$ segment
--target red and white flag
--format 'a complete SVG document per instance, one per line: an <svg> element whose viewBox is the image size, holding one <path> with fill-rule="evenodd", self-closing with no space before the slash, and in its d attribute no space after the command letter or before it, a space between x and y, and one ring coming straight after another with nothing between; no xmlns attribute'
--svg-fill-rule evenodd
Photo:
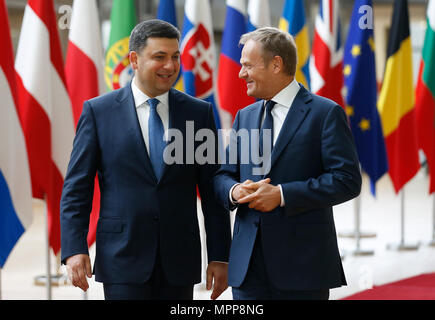
<svg viewBox="0 0 435 320"><path fill-rule="evenodd" d="M343 71L343 47L341 39L341 28L339 16L339 4L337 0L320 0L319 11L315 21L315 31L313 41L312 55L310 59L310 68L311 91L314 93L330 99L334 101L344 108L344 101L342 91L344 82Z"/></svg>
<svg viewBox="0 0 435 320"><path fill-rule="evenodd" d="M60 249L60 221L59 212L62 189L74 138L74 123L70 100L66 86L62 56L53 1L43 0L29 0L25 9L17 52L15 65L20 104L19 112L28 150L32 184L32 191L35 198L45 199L47 208L49 244L56 256Z"/></svg>
<svg viewBox="0 0 435 320"><path fill-rule="evenodd" d="M100 95L105 91L104 76L104 60L97 5L95 0L75 0L73 4L65 68L65 72L68 91L71 98L75 124L76 126L81 114L84 101ZM96 235L96 226L99 214L100 204L100 191L97 177L95 180L94 197L88 235L88 246L92 245L95 241Z"/></svg>

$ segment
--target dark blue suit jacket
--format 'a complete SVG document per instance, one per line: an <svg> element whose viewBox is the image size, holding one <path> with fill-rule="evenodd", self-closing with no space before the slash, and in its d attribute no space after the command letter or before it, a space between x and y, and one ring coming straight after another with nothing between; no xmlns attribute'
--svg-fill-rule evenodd
<svg viewBox="0 0 435 320"><path fill-rule="evenodd" d="M361 178L356 150L351 132L348 126L347 118L342 108L332 101L310 93L302 85L289 111L273 149L270 172L265 176L254 176L252 170L255 166L251 163L243 164L240 157L240 145L238 152L238 164L225 164L215 177L214 183L218 200L229 209L234 209L229 200L229 191L234 184L248 179L258 181L268 176L274 185L282 184L285 207L278 207L271 212L263 213L251 209L245 204L239 206L236 215L229 264L229 285L236 287L240 286L245 278L258 228L261 228L263 251L269 278L276 288L287 290L316 290L337 287L346 283L337 243L332 207L357 196L361 187ZM233 125L235 131L242 129L258 129L261 122L263 101L259 101L239 111Z"/></svg>
<svg viewBox="0 0 435 320"><path fill-rule="evenodd" d="M197 186L200 193L207 240L208 261L228 261L229 248L231 239L228 210L216 202L210 181L218 168L218 164L180 164L166 165L162 178L158 182L154 174L142 135L130 85L123 88L85 102L78 126L61 200L61 228L62 262L71 255L88 252L86 240L92 203L94 178L97 172L101 191L100 214L97 229L94 271L97 281L109 283L138 283L147 281L152 273L158 246L166 276L171 283L183 285L201 282L201 246L197 212ZM193 121L195 132L205 127L216 130L211 104L172 89L169 92L169 127L182 131L184 147L186 144L186 121ZM195 141L195 149L201 143Z"/></svg>

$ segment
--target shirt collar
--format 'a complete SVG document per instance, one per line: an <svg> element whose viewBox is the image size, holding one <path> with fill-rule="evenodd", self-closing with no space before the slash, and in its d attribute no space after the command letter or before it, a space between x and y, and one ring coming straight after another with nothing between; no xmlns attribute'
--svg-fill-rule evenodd
<svg viewBox="0 0 435 320"><path fill-rule="evenodd" d="M300 88L298 82L294 79L289 85L284 88L274 96L271 100L272 100L278 104L285 106L286 108L290 108Z"/></svg>
<svg viewBox="0 0 435 320"><path fill-rule="evenodd" d="M131 82L131 87L135 104L136 108L137 108L143 105L146 101L150 99L150 97L138 88L135 83L133 78ZM159 100L159 102L166 106L168 106L168 91L163 94L155 97L155 98Z"/></svg>

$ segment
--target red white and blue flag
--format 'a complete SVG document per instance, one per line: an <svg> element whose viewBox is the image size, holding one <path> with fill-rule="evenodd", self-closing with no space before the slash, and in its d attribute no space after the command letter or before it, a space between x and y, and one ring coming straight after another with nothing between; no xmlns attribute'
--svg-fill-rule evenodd
<svg viewBox="0 0 435 320"><path fill-rule="evenodd" d="M14 68L12 43L9 31L9 25L6 5L4 0L0 0L0 41L2 48L0 52L0 96L2 100L0 107L0 268L3 268L9 255L22 234L30 225L32 221L32 195L29 166L25 140L18 116L17 107L19 103L16 82L16 77Z"/></svg>
<svg viewBox="0 0 435 320"><path fill-rule="evenodd" d="M212 21L211 14L210 5L208 0L187 0L185 3L185 16L182 30L181 49L181 59L184 89L184 92L188 94L212 103L217 128L221 127L219 114L214 95L215 90L214 79L214 72L216 63Z"/></svg>
<svg viewBox="0 0 435 320"><path fill-rule="evenodd" d="M342 92L344 80L343 73L343 44L341 40L341 28L339 16L339 5L337 0L321 0L318 14L315 21L315 29L313 43L312 55L310 61L310 69L311 91L317 94L330 99L334 101L344 108L344 101Z"/></svg>
<svg viewBox="0 0 435 320"><path fill-rule="evenodd" d="M240 62L242 47L239 46L240 37L247 32L247 16L245 2L244 0L227 0L225 24L221 48L221 52L219 61L218 84L218 92L219 102L221 109L230 113L233 120L239 109L256 102L255 98L248 96L246 84L244 80L239 78L239 74L241 67Z"/></svg>

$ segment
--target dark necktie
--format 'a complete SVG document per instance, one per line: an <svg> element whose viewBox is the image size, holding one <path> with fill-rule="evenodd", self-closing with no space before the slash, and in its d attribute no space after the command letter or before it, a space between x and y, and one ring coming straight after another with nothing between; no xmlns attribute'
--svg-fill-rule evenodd
<svg viewBox="0 0 435 320"><path fill-rule="evenodd" d="M151 163L153 167L156 176L158 180L160 179L164 168L163 153L166 144L164 140L164 127L161 119L157 111L157 106L159 103L158 99L153 98L147 101L150 106L150 111L148 124L149 140L149 151Z"/></svg>
<svg viewBox="0 0 435 320"><path fill-rule="evenodd" d="M270 146L270 150L272 150L273 144L273 118L271 112L275 104L275 102L271 100L269 100L265 105L265 112L266 114L262 125L260 130L259 141L259 150L260 156L263 156L263 143L269 143L271 147ZM265 129L269 129L271 133L269 138L271 139L268 141L264 141L265 137L263 135L263 130Z"/></svg>

